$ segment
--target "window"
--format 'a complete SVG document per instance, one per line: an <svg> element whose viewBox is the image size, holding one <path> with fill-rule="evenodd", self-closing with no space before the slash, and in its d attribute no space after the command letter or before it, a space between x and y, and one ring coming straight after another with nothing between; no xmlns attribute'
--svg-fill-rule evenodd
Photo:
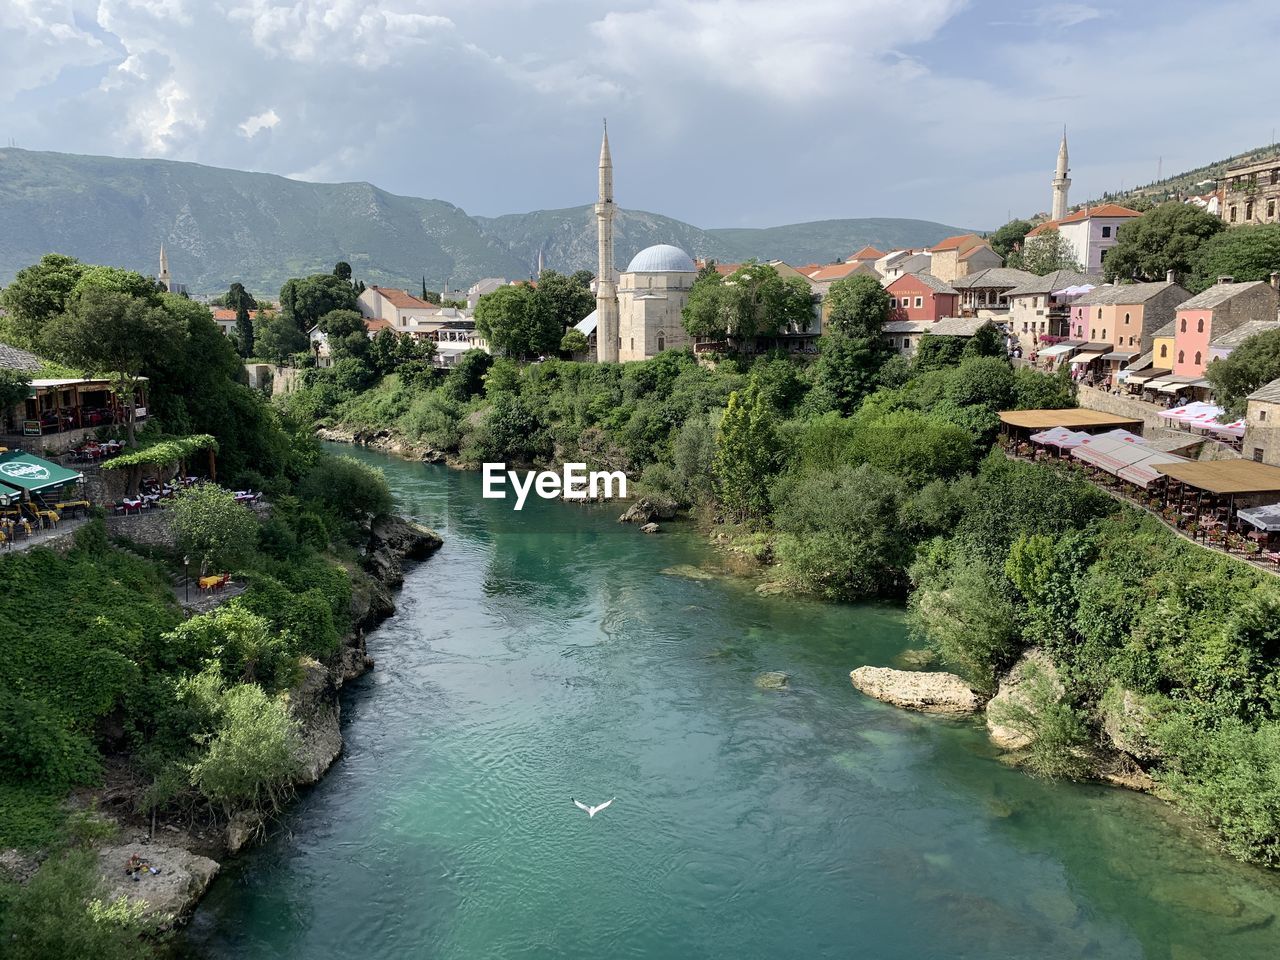
<svg viewBox="0 0 1280 960"><path fill-rule="evenodd" d="M1096 340L1096 328L1091 328L1089 340Z"/></svg>
<svg viewBox="0 0 1280 960"><path fill-rule="evenodd" d="M1259 421L1266 421L1266 416L1267 410L1263 409L1259 411Z"/></svg>
<svg viewBox="0 0 1280 960"><path fill-rule="evenodd" d="M890 303L891 309L896 309L898 306L897 297L890 297Z"/></svg>
<svg viewBox="0 0 1280 960"><path fill-rule="evenodd" d="M1237 208L1234 204L1229 209L1229 221L1233 223L1237 221Z"/></svg>
<svg viewBox="0 0 1280 960"><path fill-rule="evenodd" d="M1130 325L1130 313L1126 312L1124 317L1124 321L1125 325Z"/></svg>
<svg viewBox="0 0 1280 960"><path fill-rule="evenodd" d="M630 345L629 350L630 348L633 352L634 350L634 337L630 338Z"/></svg>
<svg viewBox="0 0 1280 960"><path fill-rule="evenodd" d="M1180 332L1184 333L1187 332L1187 321L1185 317L1181 321L1180 328Z"/></svg>
<svg viewBox="0 0 1280 960"><path fill-rule="evenodd" d="M657 337L657 351L662 353L665 349L665 336L660 332Z"/></svg>
<svg viewBox="0 0 1280 960"><path fill-rule="evenodd" d="M1250 201L1246 203L1244 218L1246 222L1253 219L1253 202Z"/></svg>
<svg viewBox="0 0 1280 960"><path fill-rule="evenodd" d="M1159 354L1161 359L1167 358L1168 348L1167 344L1162 344L1160 348L1160 352Z"/></svg>
<svg viewBox="0 0 1280 960"><path fill-rule="evenodd" d="M1263 458L1263 449L1259 447L1255 447L1253 450L1253 460L1256 462L1262 462Z"/></svg>
<svg viewBox="0 0 1280 960"><path fill-rule="evenodd" d="M1182 365L1185 361L1185 351L1178 351L1178 358L1177 362Z"/></svg>
<svg viewBox="0 0 1280 960"><path fill-rule="evenodd" d="M1197 332L1202 333L1204 332L1204 319L1199 317L1197 325Z"/></svg>
<svg viewBox="0 0 1280 960"><path fill-rule="evenodd" d="M1129 346L1133 346L1135 341L1135 338L1131 335L1128 339L1128 344Z"/></svg>
<svg viewBox="0 0 1280 960"><path fill-rule="evenodd" d="M1106 328L1103 328L1101 334L1101 340L1105 341L1108 339L1107 332Z"/></svg>
<svg viewBox="0 0 1280 960"><path fill-rule="evenodd" d="M923 296L915 296L915 308L923 308Z"/></svg>
<svg viewBox="0 0 1280 960"><path fill-rule="evenodd" d="M1103 312L1101 308L1098 308L1097 315L1097 319L1101 320L1102 318Z"/></svg>
<svg viewBox="0 0 1280 960"><path fill-rule="evenodd" d="M1111 237L1112 227L1108 226L1102 226L1102 237L1105 239Z"/></svg>
<svg viewBox="0 0 1280 960"><path fill-rule="evenodd" d="M1276 200L1267 200L1267 210L1266 215L1268 220L1275 218Z"/></svg>
<svg viewBox="0 0 1280 960"><path fill-rule="evenodd" d="M1195 354L1194 364L1198 366L1202 363L1202 354L1199 350Z"/></svg>

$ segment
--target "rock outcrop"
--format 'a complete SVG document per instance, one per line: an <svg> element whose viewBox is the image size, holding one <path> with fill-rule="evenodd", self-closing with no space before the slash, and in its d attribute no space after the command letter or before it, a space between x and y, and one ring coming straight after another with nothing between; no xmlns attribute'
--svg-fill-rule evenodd
<svg viewBox="0 0 1280 960"><path fill-rule="evenodd" d="M640 527L640 531L645 534L655 534L660 532L660 526L655 522L649 522Z"/></svg>
<svg viewBox="0 0 1280 960"><path fill-rule="evenodd" d="M1103 701L1103 731L1115 749L1144 763L1158 760L1162 754L1158 745L1153 742L1148 733L1153 717L1138 694L1131 690L1115 687L1108 692Z"/></svg>
<svg viewBox="0 0 1280 960"><path fill-rule="evenodd" d="M628 523L648 524L656 520L673 520L677 514L678 509L675 502L666 498L655 496L646 496L632 503L629 507L619 518L619 522Z"/></svg>
<svg viewBox="0 0 1280 960"><path fill-rule="evenodd" d="M954 715L972 714L982 707L982 699L960 678L950 673L940 672L905 671L878 667L864 666L851 671L852 685L866 695L902 708L924 712Z"/></svg>
<svg viewBox="0 0 1280 960"><path fill-rule="evenodd" d="M1032 738L1025 725L1018 722L1020 717L1033 716L1037 708L1037 701L1046 695L1058 701L1066 694L1056 666L1049 656L1036 647L1026 651L1009 672L1001 679L996 694L987 705L986 720L990 739L999 747L1009 750L1022 750L1031 745ZM1037 697L1031 696L1035 686Z"/></svg>
<svg viewBox="0 0 1280 960"><path fill-rule="evenodd" d="M290 713L299 724L302 747L300 754L301 768L294 781L299 785L309 785L318 781L341 753L343 742L340 726L339 682L332 671L316 661L310 660L303 663L303 678L288 693Z"/></svg>
<svg viewBox="0 0 1280 960"><path fill-rule="evenodd" d="M199 900L219 870L219 863L181 848L158 843L134 842L125 844L99 848L99 867L108 889L108 899L113 900L121 896L144 905L145 916L164 924L175 922L185 916ZM139 871L137 881L126 873L126 866L134 855L146 861L160 872Z"/></svg>

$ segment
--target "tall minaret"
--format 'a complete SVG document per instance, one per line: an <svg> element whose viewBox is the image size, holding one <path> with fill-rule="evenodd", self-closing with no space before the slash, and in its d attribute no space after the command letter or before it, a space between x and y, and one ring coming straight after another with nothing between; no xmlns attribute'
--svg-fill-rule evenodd
<svg viewBox="0 0 1280 960"><path fill-rule="evenodd" d="M538 252L537 267L537 276L539 279L544 271L544 252L541 246Z"/></svg>
<svg viewBox="0 0 1280 960"><path fill-rule="evenodd" d="M599 194L595 208L598 230L598 275L596 296L597 306L597 362L618 362L620 345L619 316L615 277L613 230L612 224L616 209L613 200L613 174L606 120L599 161Z"/></svg>
<svg viewBox="0 0 1280 960"><path fill-rule="evenodd" d="M1067 215L1068 191L1071 181L1068 176L1068 149L1065 125L1058 155L1056 171L1053 187L1052 219L1057 220L1063 219Z"/></svg>
<svg viewBox="0 0 1280 960"><path fill-rule="evenodd" d="M171 278L166 251L163 242L160 248L160 271L157 279L166 291L172 291L172 285Z"/></svg>

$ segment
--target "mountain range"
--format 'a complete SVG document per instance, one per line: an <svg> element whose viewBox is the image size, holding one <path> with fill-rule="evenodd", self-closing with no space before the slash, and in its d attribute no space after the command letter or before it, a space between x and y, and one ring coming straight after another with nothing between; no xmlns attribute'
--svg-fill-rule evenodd
<svg viewBox="0 0 1280 960"><path fill-rule="evenodd" d="M463 289L484 276L523 278L535 272L540 252L546 267L567 272L596 266L595 219L591 205L488 218L473 216L447 201L394 195L368 183L318 183L168 160L114 158L0 148L0 285L47 252L60 252L88 261L156 273L161 243L165 245L174 279L196 293L220 293L236 280L255 293L273 297L287 278L331 270L334 263L345 259L363 282L417 289L423 277L431 289ZM663 215L620 209L615 220L615 247L620 268L641 248L657 243L674 243L693 255L733 263L749 258L784 260L795 265L833 261L869 244L884 249L930 245L964 229L924 220L885 218L842 219L758 229L703 229Z"/></svg>

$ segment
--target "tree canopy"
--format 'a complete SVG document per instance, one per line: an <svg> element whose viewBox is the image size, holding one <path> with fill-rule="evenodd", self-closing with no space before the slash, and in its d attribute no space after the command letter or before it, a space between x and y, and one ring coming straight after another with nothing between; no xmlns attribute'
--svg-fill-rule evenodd
<svg viewBox="0 0 1280 960"><path fill-rule="evenodd" d="M1197 251L1204 242L1224 229L1221 219L1192 205L1174 201L1157 206L1120 227L1117 244L1108 252L1104 264L1107 281L1124 280L1155 281L1165 279L1168 270L1172 270L1183 278L1191 272Z"/></svg>
<svg viewBox="0 0 1280 960"><path fill-rule="evenodd" d="M1033 225L1028 221L1020 219L1013 219L992 233L988 240L993 250L999 254L1007 262L1012 254L1022 249L1027 233L1031 230Z"/></svg>
<svg viewBox="0 0 1280 960"><path fill-rule="evenodd" d="M1197 251L1194 262L1194 272L1187 286L1195 293L1214 285L1218 276L1229 275L1239 282L1269 279L1271 272L1280 270L1280 224L1239 226L1219 233L1204 242Z"/></svg>
<svg viewBox="0 0 1280 960"><path fill-rule="evenodd" d="M770 265L749 261L725 279L712 272L696 278L683 314L684 327L692 335L743 340L758 336L771 336L790 327L807 328L813 320L812 293L809 284L799 277L783 277Z"/></svg>
<svg viewBox="0 0 1280 960"><path fill-rule="evenodd" d="M1218 401L1234 416L1243 416L1248 395L1267 383L1280 378L1280 330L1260 333L1245 340L1226 357L1212 361L1206 368L1206 377L1213 386Z"/></svg>
<svg viewBox="0 0 1280 960"><path fill-rule="evenodd" d="M1014 253L1009 259L1008 266L1025 270L1038 275L1045 275L1057 270L1070 270L1080 272L1083 268L1076 259L1072 247L1056 228L1050 227L1037 235L1026 239L1020 252Z"/></svg>
<svg viewBox="0 0 1280 960"><path fill-rule="evenodd" d="M527 284L506 285L480 298L475 310L476 329L487 337L493 347L512 357L521 358L551 353L558 349L564 329L560 321L548 308L548 300L539 296L533 287Z"/></svg>
<svg viewBox="0 0 1280 960"><path fill-rule="evenodd" d="M890 296L877 278L864 274L856 274L833 282L826 297L827 324L836 332L853 337L879 337L890 314Z"/></svg>
<svg viewBox="0 0 1280 960"><path fill-rule="evenodd" d="M77 259L59 254L50 253L42 257L40 261L19 271L12 282L0 291L0 306L5 307L0 319L0 338L14 345L30 349L40 346L40 334L45 322L64 311L76 286L88 267Z"/></svg>
<svg viewBox="0 0 1280 960"><path fill-rule="evenodd" d="M579 271L569 277L552 270L544 270L539 277L535 292L543 307L563 330L573 326L589 315L595 307L595 298L590 288L591 274L587 271Z"/></svg>
<svg viewBox="0 0 1280 960"><path fill-rule="evenodd" d="M316 274L305 278L296 278L286 281L280 292L280 304L283 315L293 321L302 332L308 331L319 322L320 318L334 310L355 310L357 293L350 283L333 274Z"/></svg>

